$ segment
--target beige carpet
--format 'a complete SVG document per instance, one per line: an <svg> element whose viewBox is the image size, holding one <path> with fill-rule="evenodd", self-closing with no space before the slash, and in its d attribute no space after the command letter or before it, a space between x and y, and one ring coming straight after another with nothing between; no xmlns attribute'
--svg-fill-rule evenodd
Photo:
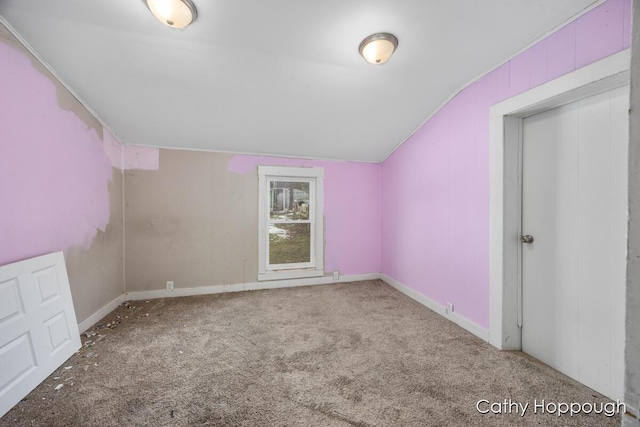
<svg viewBox="0 0 640 427"><path fill-rule="evenodd" d="M98 334L83 338L84 348L0 420L0 426L399 426L538 425L612 426L620 424L620 416L551 414L534 413L534 402L610 402L599 394L519 352L501 352L378 280L355 283L134 302L120 307L102 321L103 327L94 329ZM493 402L511 401L531 405L525 414L481 415L475 405L481 399Z"/></svg>

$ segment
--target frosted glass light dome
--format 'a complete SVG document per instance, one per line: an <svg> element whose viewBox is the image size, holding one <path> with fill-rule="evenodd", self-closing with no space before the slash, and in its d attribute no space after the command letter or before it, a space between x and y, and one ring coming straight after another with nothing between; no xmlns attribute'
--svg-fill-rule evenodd
<svg viewBox="0 0 640 427"><path fill-rule="evenodd" d="M173 28L184 28L193 22L197 16L197 12L193 3L189 0L145 0L148 7L154 16L162 23Z"/></svg>
<svg viewBox="0 0 640 427"><path fill-rule="evenodd" d="M398 45L398 39L391 34L385 33L377 33L365 38L360 45L359 49L360 53L367 62L377 65L384 63L391 57Z"/></svg>

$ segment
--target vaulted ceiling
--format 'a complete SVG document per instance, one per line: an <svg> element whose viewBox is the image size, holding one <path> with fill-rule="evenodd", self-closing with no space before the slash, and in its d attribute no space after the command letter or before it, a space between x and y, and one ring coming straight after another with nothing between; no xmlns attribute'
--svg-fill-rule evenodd
<svg viewBox="0 0 640 427"><path fill-rule="evenodd" d="M142 0L83 1L79 0L0 0L0 19L37 54L95 115L125 144L347 160L381 161L404 141L451 96L466 84L506 60L538 38L602 1L588 0L328 0L317 2L294 0L248 0L240 1L194 0L199 18L183 31L170 28L156 21ZM398 50L386 64L376 66L366 63L357 51L361 40L375 32L390 32L399 38Z"/></svg>

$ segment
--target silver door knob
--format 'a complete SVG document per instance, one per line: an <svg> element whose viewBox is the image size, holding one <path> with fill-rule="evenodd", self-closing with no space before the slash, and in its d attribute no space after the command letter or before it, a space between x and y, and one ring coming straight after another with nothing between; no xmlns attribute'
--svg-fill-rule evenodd
<svg viewBox="0 0 640 427"><path fill-rule="evenodd" d="M523 235L521 238L522 243L530 244L534 242L534 237L531 235Z"/></svg>

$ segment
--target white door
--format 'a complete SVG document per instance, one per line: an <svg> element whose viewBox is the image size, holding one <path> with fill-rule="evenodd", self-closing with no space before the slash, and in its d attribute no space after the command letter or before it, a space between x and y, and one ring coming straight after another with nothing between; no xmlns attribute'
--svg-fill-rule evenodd
<svg viewBox="0 0 640 427"><path fill-rule="evenodd" d="M81 345L78 328L73 306L63 254L59 252L0 267L0 417L9 410L79 349Z"/></svg>
<svg viewBox="0 0 640 427"><path fill-rule="evenodd" d="M523 182L522 225L523 235L532 235L533 243L522 243L522 347L525 352L612 399L623 399L627 190L628 126L629 91L628 86L588 98L525 118L523 122Z"/></svg>

